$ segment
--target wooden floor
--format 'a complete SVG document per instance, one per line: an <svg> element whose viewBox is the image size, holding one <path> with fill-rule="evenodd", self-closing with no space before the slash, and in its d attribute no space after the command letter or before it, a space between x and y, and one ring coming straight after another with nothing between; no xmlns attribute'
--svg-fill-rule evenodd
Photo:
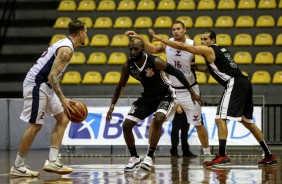
<svg viewBox="0 0 282 184"><path fill-rule="evenodd" d="M41 169L48 155L48 150L33 150L29 152L26 164L30 166L33 170L37 170L41 173L40 177L30 178L29 177L23 178L12 177L8 175L11 166L15 159L16 151L0 151L0 184L20 184L33 183L56 184L107 184L111 183L116 184L130 183L128 184L141 183L148 184L193 183L197 184L224 183L248 183L252 184L271 183L282 183L282 163L282 155L277 155L278 165L275 167L258 168L257 163L262 157L253 155L245 156L230 156L231 162L232 164L226 168L216 168L206 169L202 167L203 158L199 157L191 159L179 157L179 158L164 156L156 156L153 169L149 172L139 169L132 173L124 173L123 170L128 161L128 157L122 156L109 156L105 157L89 155L72 156L66 157L64 156L61 158L64 163L70 166L74 169L74 173L67 175L61 175L45 172Z"/></svg>

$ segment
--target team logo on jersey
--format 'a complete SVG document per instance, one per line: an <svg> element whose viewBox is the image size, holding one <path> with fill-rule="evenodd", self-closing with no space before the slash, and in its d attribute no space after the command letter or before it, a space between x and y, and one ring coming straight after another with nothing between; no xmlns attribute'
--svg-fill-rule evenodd
<svg viewBox="0 0 282 184"><path fill-rule="evenodd" d="M176 50L177 54L176 52L175 56L181 56L180 52L181 54L181 50Z"/></svg>
<svg viewBox="0 0 282 184"><path fill-rule="evenodd" d="M199 121L198 115L193 115L193 121Z"/></svg>
<svg viewBox="0 0 282 184"><path fill-rule="evenodd" d="M154 74L153 68L148 68L146 69L145 70L147 78L148 77L152 77Z"/></svg>

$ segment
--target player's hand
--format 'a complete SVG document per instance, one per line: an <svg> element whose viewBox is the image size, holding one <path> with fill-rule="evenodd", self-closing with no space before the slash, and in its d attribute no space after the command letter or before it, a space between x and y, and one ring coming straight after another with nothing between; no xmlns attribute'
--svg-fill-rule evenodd
<svg viewBox="0 0 282 184"><path fill-rule="evenodd" d="M198 102L200 106L203 106L205 102L200 96L195 93L194 93L190 95L192 96L191 97L194 104L197 102Z"/></svg>
<svg viewBox="0 0 282 184"><path fill-rule="evenodd" d="M154 29L149 28L148 30L151 35L151 36L155 39L153 40L160 41L161 37L157 36L153 30Z"/></svg>
<svg viewBox="0 0 282 184"><path fill-rule="evenodd" d="M71 112L75 112L74 111L71 106L71 104L75 104L76 102L76 101L66 98L65 98L61 101L62 105L63 109L64 107L64 112L69 116L71 116Z"/></svg>
<svg viewBox="0 0 282 184"><path fill-rule="evenodd" d="M134 31L127 31L126 30L125 35L130 37L133 38L137 38L142 40L142 37L139 35Z"/></svg>
<svg viewBox="0 0 282 184"><path fill-rule="evenodd" d="M114 109L115 108L110 107L107 113L106 118L106 122L109 122L112 118L112 113Z"/></svg>

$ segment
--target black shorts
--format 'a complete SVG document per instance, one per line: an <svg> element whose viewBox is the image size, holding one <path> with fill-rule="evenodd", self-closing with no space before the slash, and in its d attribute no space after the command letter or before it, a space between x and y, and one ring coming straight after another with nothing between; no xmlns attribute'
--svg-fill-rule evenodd
<svg viewBox="0 0 282 184"><path fill-rule="evenodd" d="M156 97L140 97L135 101L134 101L128 114L126 118L136 122L138 122L146 118L152 114L156 112L161 112L165 114L166 115L170 112L175 103L176 100L173 95L169 93L170 94L165 95L161 95Z"/></svg>
<svg viewBox="0 0 282 184"><path fill-rule="evenodd" d="M234 119L238 121L241 121L242 117L246 117L245 118L250 120L252 119L253 111L253 100L252 98L253 94L252 87L251 83L248 78L242 77L235 77L230 79L226 88L222 96L217 109L216 118L219 119Z"/></svg>

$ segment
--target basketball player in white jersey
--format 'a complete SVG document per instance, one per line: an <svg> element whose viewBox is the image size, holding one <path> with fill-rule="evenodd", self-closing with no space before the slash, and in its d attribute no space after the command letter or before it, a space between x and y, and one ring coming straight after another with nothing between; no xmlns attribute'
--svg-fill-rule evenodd
<svg viewBox="0 0 282 184"><path fill-rule="evenodd" d="M60 40L49 47L40 57L29 71L23 83L23 88L24 106L20 118L22 120L29 123L21 139L16 159L10 171L10 175L17 176L24 176L22 177L31 176L36 177L40 175L39 171L34 171L25 165L25 159L32 143L35 137L44 123L45 114L49 114L55 118L56 124L53 129L51 139L51 143L49 157L46 161L43 170L60 174L69 174L74 170L62 164L58 157L59 149L60 148L64 132L69 122L67 115L72 109L69 104L75 102L65 97L60 86L60 80L65 70L68 65L74 51L74 48L84 44L87 37L87 29L84 22L79 20L75 20L68 24L69 34L67 38Z"/></svg>
<svg viewBox="0 0 282 184"><path fill-rule="evenodd" d="M184 86L180 83L178 79L170 75L169 78L171 82L172 87L175 89L176 93L177 105L175 106L180 105L186 114L187 119L188 123L195 126L203 149L204 155L204 163L212 160L208 139L208 135L205 127L202 120L201 112L201 106L197 103L194 104L191 100L191 96L189 92L185 91ZM169 63L182 72L186 77L195 92L200 96L200 92L196 77L195 70L191 66L194 61L194 55L186 51L178 50L168 46L162 43L157 46L145 40L143 40L145 44L145 49L153 54L158 53L165 52L167 61ZM194 41L185 37L186 29L182 21L175 21L172 25L172 31L173 37L169 39L185 43L189 45L194 45ZM130 36L142 39L143 38L133 31L127 31L125 34ZM175 107L168 118L170 120L172 120L176 111Z"/></svg>

